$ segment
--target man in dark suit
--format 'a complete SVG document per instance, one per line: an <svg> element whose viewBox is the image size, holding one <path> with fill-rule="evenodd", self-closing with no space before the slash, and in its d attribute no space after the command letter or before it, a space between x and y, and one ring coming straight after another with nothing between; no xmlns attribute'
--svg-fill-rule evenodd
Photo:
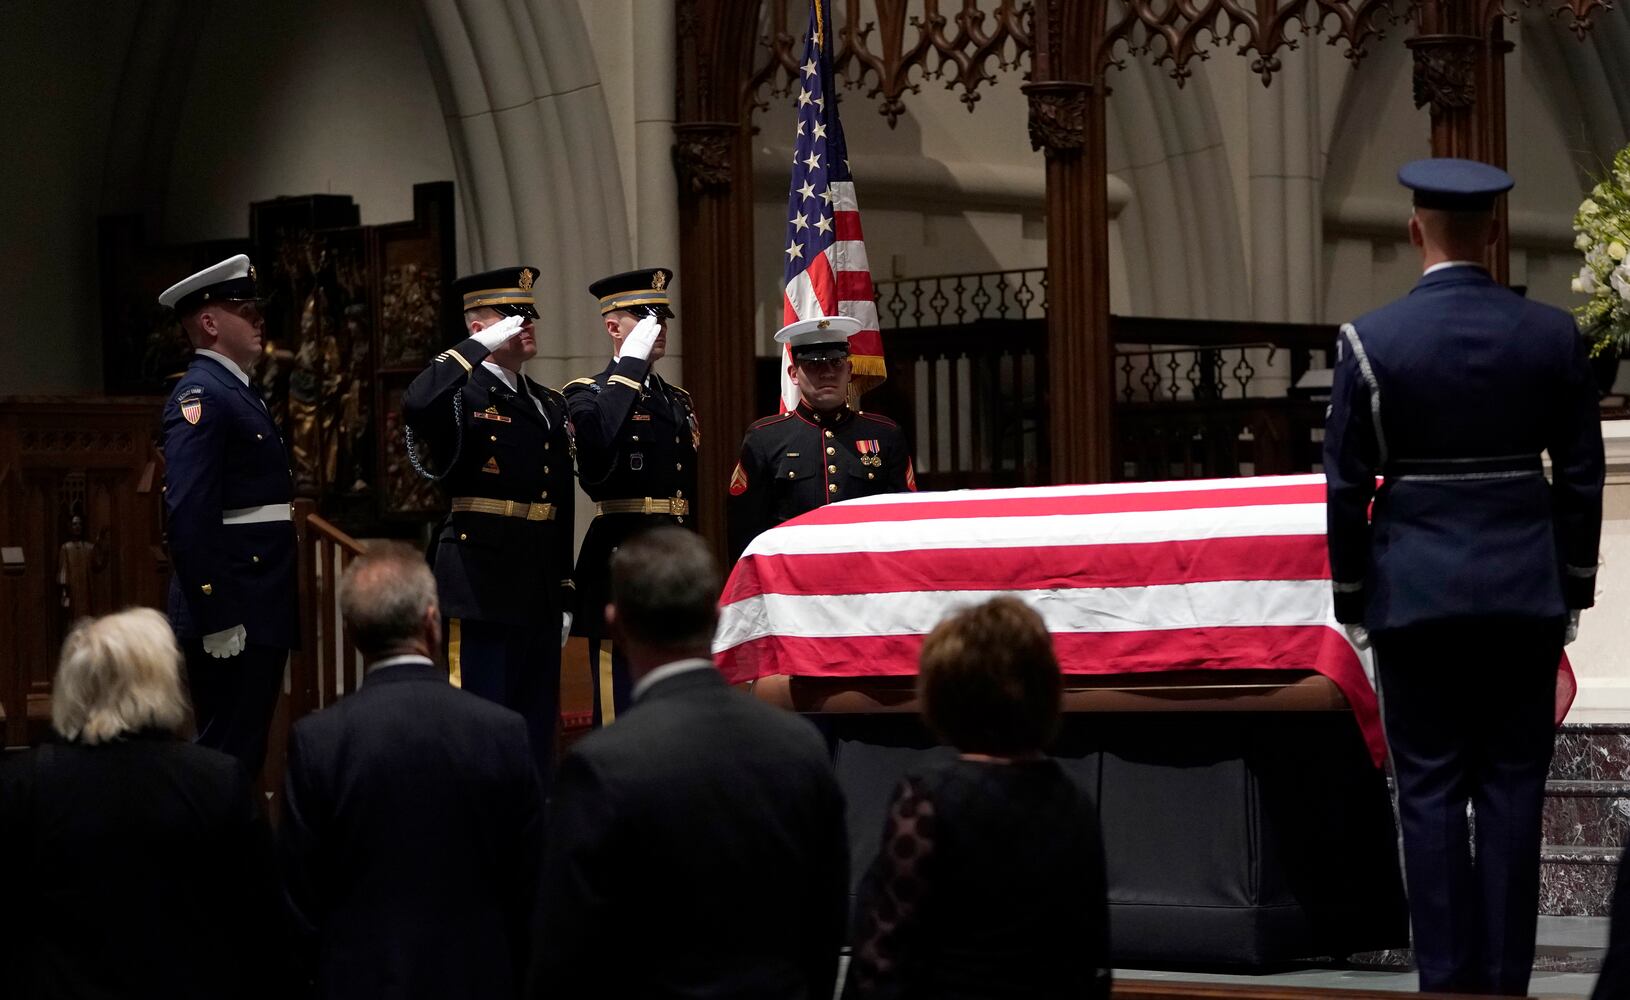
<svg viewBox="0 0 1630 1000"><path fill-rule="evenodd" d="M849 390L852 373L848 339L860 330L860 322L847 316L802 319L779 330L775 340L789 346L788 373L801 399L793 410L755 422L746 433L729 486L728 526L731 557L738 558L754 537L773 526L829 503L873 495L917 490L908 444L899 426L890 418L850 408Z"/></svg>
<svg viewBox="0 0 1630 1000"><path fill-rule="evenodd" d="M846 919L848 884L844 804L822 739L806 721L729 688L708 659L720 582L717 566L699 536L678 527L662 527L630 539L612 558L611 634L628 655L635 683L632 707L616 724L588 735L563 759L553 797L530 995L826 999L831 997Z"/></svg>
<svg viewBox="0 0 1630 1000"><path fill-rule="evenodd" d="M610 641L602 611L609 599L610 554L630 536L660 525L693 525L697 475L695 458L701 435L688 392L662 379L654 370L666 351L667 320L673 317L668 289L673 276L669 269L653 268L612 275L594 282L588 291L596 297L614 357L597 376L576 379L563 387L577 435L579 479L596 508L579 554L575 576L584 612L575 619L573 633L587 638L596 727L610 722L628 706L631 686L627 662Z"/></svg>
<svg viewBox="0 0 1630 1000"><path fill-rule="evenodd" d="M170 620L183 648L200 744L234 755L255 775L264 760L268 727L277 702L289 651L299 645L296 569L296 537L292 520L293 489L286 449L269 411L248 380L261 354L264 325L256 295L254 269L247 256L238 255L177 282L159 297L160 304L173 309L196 352L164 408L165 501L170 555L174 569L168 603Z"/></svg>
<svg viewBox="0 0 1630 1000"><path fill-rule="evenodd" d="M541 847L542 794L521 716L451 686L430 657L440 644L442 618L431 573L418 552L400 543L376 543L345 571L339 593L343 618L367 664L360 690L296 725L290 739L280 845L287 894L301 941L301 969L323 997L511 998L518 994L524 974Z"/></svg>
<svg viewBox="0 0 1630 1000"><path fill-rule="evenodd" d="M558 716L560 656L575 604L572 576L574 443L564 397L521 374L522 365L536 354L533 267L512 267L466 276L455 283L470 336L439 355L409 386L402 400L410 456L423 475L441 480L451 498L450 513L439 529L431 554L444 615L445 651L452 683L515 710L527 719L541 777L548 781ZM416 441L429 445L430 463L417 456Z"/></svg>
<svg viewBox="0 0 1630 1000"><path fill-rule="evenodd" d="M1584 343L1567 313L1526 300L1493 280L1482 262L1495 233L1494 200L1513 185L1503 170L1466 160L1427 160L1405 165L1399 179L1416 193L1409 233L1426 271L1410 295L1342 327L1324 446L1335 614L1361 648L1373 641L1385 725L1397 782L1416 961L1422 990L1525 995L1534 958L1543 791L1553 745L1555 686L1562 647L1593 600L1605 469L1597 400ZM1551 459L1550 481L1544 475L1541 452Z"/></svg>

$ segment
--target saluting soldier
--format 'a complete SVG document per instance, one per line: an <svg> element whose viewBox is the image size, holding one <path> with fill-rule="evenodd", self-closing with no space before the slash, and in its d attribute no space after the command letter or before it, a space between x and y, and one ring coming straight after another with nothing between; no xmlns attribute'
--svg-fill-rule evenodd
<svg viewBox="0 0 1630 1000"><path fill-rule="evenodd" d="M558 717L560 656L575 605L571 568L573 537L573 442L565 398L522 374L522 364L536 355L534 267L509 267L460 278L453 289L461 297L469 336L440 355L410 384L402 400L410 455L423 474L442 481L452 500L430 551L444 618L445 653L452 683L517 711L526 718L541 778L548 781ZM417 455L418 441L429 447L428 464Z"/></svg>
<svg viewBox="0 0 1630 1000"><path fill-rule="evenodd" d="M1594 597L1605 465L1597 399L1583 341L1567 312L1530 301L1494 281L1483 262L1496 233L1494 203L1514 182L1498 168L1468 160L1434 159L1407 164L1398 179L1415 193L1409 236L1422 255L1424 273L1410 294L1341 328L1324 448L1335 613L1360 648L1373 642L1386 731L1396 778L1415 951L1422 991L1526 995L1534 957L1544 785L1553 747L1556 682L1561 650ZM1552 459L1548 483L1540 453Z"/></svg>
<svg viewBox="0 0 1630 1000"><path fill-rule="evenodd" d="M804 319L780 329L774 339L790 347L789 375L801 394L799 404L791 411L757 421L748 430L729 487L728 519L732 557L737 559L756 535L789 519L828 503L879 494L917 490L907 441L897 424L885 416L857 411L848 405L852 369L848 339L860 330L860 322L847 316Z"/></svg>
<svg viewBox="0 0 1630 1000"><path fill-rule="evenodd" d="M264 325L250 258L240 254L177 282L158 297L161 305L172 308L195 351L185 374L165 404L162 424L169 551L174 570L167 604L171 623L183 647L199 743L237 757L253 775L259 772L265 756L268 728L280 693L289 651L299 645L295 533L292 517L293 484L284 443L263 400L250 385L249 373L262 353Z"/></svg>
<svg viewBox="0 0 1630 1000"><path fill-rule="evenodd" d="M701 437L690 394L660 377L654 369L665 353L667 320L673 317L668 289L673 271L656 267L615 274L590 284L612 345L612 359L597 376L576 379L563 387L576 431L580 484L595 503L595 514L579 551L576 573L583 611L574 622L573 633L587 638L596 726L608 723L630 703L631 683L627 660L612 646L603 613L610 599L609 570L611 553L632 535L660 525L693 526L691 508L696 492L696 453Z"/></svg>

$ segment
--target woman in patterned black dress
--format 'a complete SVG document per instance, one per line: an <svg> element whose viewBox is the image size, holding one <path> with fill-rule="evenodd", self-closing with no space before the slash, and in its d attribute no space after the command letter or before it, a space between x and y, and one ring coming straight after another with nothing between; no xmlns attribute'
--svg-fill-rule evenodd
<svg viewBox="0 0 1630 1000"><path fill-rule="evenodd" d="M925 720L941 741L959 750L957 757L935 758L908 771L894 795L883 832L882 847L861 884L859 920L844 996L906 998L1107 997L1110 985L1104 864L1096 809L1057 762L1043 752L1058 730L1063 684L1048 632L1039 616L1014 598L1002 597L947 618L925 639L918 686Z"/></svg>

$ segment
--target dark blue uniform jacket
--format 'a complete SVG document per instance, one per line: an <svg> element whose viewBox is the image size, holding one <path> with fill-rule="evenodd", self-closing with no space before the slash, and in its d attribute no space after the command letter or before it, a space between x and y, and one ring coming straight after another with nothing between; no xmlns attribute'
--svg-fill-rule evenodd
<svg viewBox="0 0 1630 1000"><path fill-rule="evenodd" d="M170 556L174 567L168 604L172 626L181 638L196 638L243 624L250 644L292 649L299 645L296 529L290 519L240 524L223 524L223 512L293 502L293 489L287 453L278 430L260 397L217 360L196 355L164 407L165 498Z"/></svg>
<svg viewBox="0 0 1630 1000"><path fill-rule="evenodd" d="M472 337L438 356L409 386L403 397L403 416L419 441L429 446L429 467L437 473L448 470L442 484L450 498L553 505L552 518L545 520L476 511L451 511L437 535L431 556L443 613L448 617L529 626L575 610L572 564L574 499L572 439L564 397L522 375L528 397L513 390L481 364L490 352Z"/></svg>
<svg viewBox="0 0 1630 1000"><path fill-rule="evenodd" d="M1324 446L1330 558L1338 620L1381 630L1467 617L1551 618L1592 604L1601 520L1604 461L1597 397L1584 345L1569 314L1526 299L1500 285L1478 266L1455 266L1424 276L1409 295L1342 327ZM1552 460L1549 482L1542 471L1542 451Z"/></svg>

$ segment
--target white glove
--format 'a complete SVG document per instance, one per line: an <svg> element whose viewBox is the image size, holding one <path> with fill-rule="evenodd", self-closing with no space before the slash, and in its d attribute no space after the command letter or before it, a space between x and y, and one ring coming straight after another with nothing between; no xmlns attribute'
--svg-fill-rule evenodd
<svg viewBox="0 0 1630 1000"><path fill-rule="evenodd" d="M570 630L573 620L573 616L571 612L562 612L561 643L562 649L566 645L570 635Z"/></svg>
<svg viewBox="0 0 1630 1000"><path fill-rule="evenodd" d="M487 348L489 352L496 350L512 337L520 333L524 322L523 316L511 316L471 334L471 337Z"/></svg>
<svg viewBox="0 0 1630 1000"><path fill-rule="evenodd" d="M246 644L246 629L242 624L204 636L201 641L205 650L213 658L231 658L242 652Z"/></svg>
<svg viewBox="0 0 1630 1000"><path fill-rule="evenodd" d="M622 342L620 353L621 358L647 359L661 331L661 322L657 317L647 316L639 321Z"/></svg>
<svg viewBox="0 0 1630 1000"><path fill-rule="evenodd" d="M1577 609L1569 611L1568 621L1565 633L1564 646L1570 644L1576 640L1578 636L1579 627L1581 616L1581 611Z"/></svg>
<svg viewBox="0 0 1630 1000"><path fill-rule="evenodd" d="M1355 624L1345 624L1343 627L1350 641L1356 649L1363 651L1369 649L1371 645L1370 633L1363 625Z"/></svg>

